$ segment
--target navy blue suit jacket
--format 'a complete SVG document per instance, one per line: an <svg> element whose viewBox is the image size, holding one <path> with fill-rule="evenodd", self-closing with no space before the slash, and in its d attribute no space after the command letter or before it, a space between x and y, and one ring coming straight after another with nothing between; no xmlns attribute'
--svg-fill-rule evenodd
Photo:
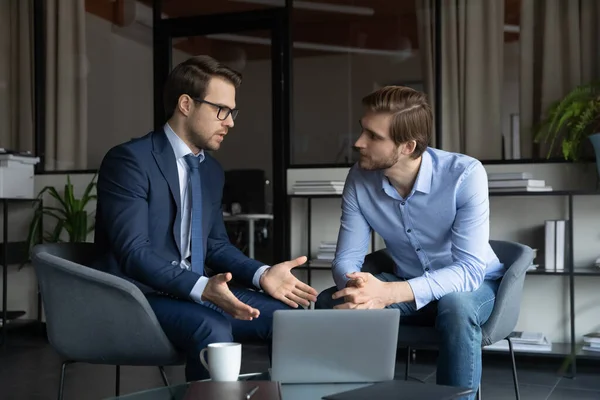
<svg viewBox="0 0 600 400"><path fill-rule="evenodd" d="M145 293L158 291L189 299L189 293L201 275L180 267L181 256L180 251L181 203L178 173L175 155L164 131L160 130L112 148L103 159L98 176L95 239L100 255L95 267L129 280L138 286ZM223 221L221 205L224 177L223 169L213 157L205 153L205 159L200 165L202 185L203 223L203 243L205 251L205 265L216 273L231 272L235 281L251 288L253 275L263 264L247 257L230 243Z"/></svg>

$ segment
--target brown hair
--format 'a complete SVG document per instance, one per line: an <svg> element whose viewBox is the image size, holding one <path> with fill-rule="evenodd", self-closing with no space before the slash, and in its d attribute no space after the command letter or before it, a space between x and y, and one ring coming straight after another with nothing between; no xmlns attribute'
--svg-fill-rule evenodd
<svg viewBox="0 0 600 400"><path fill-rule="evenodd" d="M165 84L163 94L163 103L167 120L171 118L176 108L181 95L186 94L193 98L204 99L209 81L214 77L220 77L230 82L237 88L241 85L242 77L239 72L235 71L214 59L205 55L201 55L192 57L176 66L169 75Z"/></svg>
<svg viewBox="0 0 600 400"><path fill-rule="evenodd" d="M390 136L397 146L412 140L416 140L416 147L411 157L418 158L426 149L431 138L433 121L431 108L427 100L427 96L423 93L408 87L400 86L386 86L366 96L362 100L362 104L370 110L374 112L389 113L393 114L390 129Z"/></svg>

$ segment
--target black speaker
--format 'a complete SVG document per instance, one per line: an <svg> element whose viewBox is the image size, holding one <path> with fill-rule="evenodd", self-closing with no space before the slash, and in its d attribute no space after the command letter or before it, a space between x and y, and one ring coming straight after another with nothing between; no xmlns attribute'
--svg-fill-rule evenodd
<svg viewBox="0 0 600 400"><path fill-rule="evenodd" d="M223 194L223 199L224 211L231 212L231 205L234 203L239 203L243 214L253 213L264 214L266 209L265 192L265 183L266 179L264 170L254 169L245 169L241 170L229 170L225 172L225 182Z"/></svg>

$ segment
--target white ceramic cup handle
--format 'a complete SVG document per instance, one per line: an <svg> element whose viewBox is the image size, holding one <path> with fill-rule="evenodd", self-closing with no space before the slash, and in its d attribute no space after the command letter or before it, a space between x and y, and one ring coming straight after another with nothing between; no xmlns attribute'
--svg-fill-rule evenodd
<svg viewBox="0 0 600 400"><path fill-rule="evenodd" d="M206 369L207 370L209 370L209 367L207 362L205 359L205 354L208 349L209 348L206 348L202 349L199 355L200 360L202 364Z"/></svg>

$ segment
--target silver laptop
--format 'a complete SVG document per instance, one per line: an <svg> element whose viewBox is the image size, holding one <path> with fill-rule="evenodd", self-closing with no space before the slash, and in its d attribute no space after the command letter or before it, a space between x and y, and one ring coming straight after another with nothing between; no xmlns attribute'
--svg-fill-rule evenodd
<svg viewBox="0 0 600 400"><path fill-rule="evenodd" d="M271 380L283 383L344 383L375 382L392 380L394 376L400 314L400 310L384 309L382 310L279 310L274 312Z"/></svg>

